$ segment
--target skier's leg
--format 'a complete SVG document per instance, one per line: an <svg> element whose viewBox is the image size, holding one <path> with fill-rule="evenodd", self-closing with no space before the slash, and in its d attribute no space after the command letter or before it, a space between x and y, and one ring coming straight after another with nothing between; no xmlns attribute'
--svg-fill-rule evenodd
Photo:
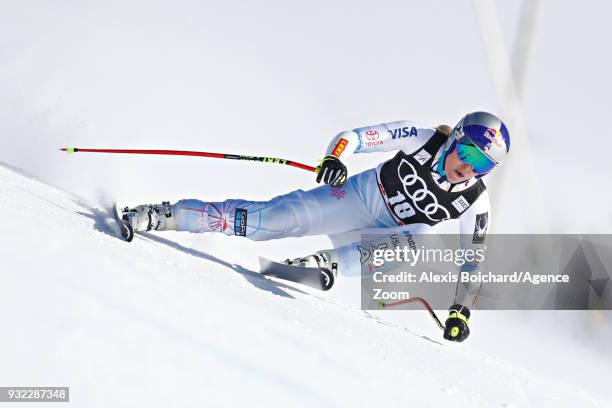
<svg viewBox="0 0 612 408"><path fill-rule="evenodd" d="M165 206L152 212L152 222L143 216L139 220L156 230L171 229L195 232L221 232L227 235L241 235L253 240L265 240L289 237L335 233L371 227L390 225L394 222L388 213L378 190L375 170L370 170L351 177L343 187L335 188L325 185L309 191L298 190L266 201L228 200L221 202L206 202L198 200L182 200L169 207L169 214Z"/></svg>
<svg viewBox="0 0 612 408"><path fill-rule="evenodd" d="M253 240L267 240L281 238L334 233L353 230L378 225L378 221L362 199L363 190L374 188L379 195L377 184L371 185L372 177L367 178L368 183L364 184L365 179L360 174L350 178L346 185L341 188L335 188L325 185L309 191L297 190L266 201L228 200L222 202L213 203L196 200L181 200L174 205L174 211L177 215L178 230L198 232L218 231L230 235L241 235Z"/></svg>
<svg viewBox="0 0 612 408"><path fill-rule="evenodd" d="M424 224L415 224L403 227L368 229L363 231L362 240L330 249L319 250L314 254L286 261L289 265L325 268L346 276L359 276L376 272L387 272L400 266L402 262L386 261L381 265L375 264L375 250L382 250L406 247L410 249L421 248L425 242L424 236L436 233L430 227Z"/></svg>

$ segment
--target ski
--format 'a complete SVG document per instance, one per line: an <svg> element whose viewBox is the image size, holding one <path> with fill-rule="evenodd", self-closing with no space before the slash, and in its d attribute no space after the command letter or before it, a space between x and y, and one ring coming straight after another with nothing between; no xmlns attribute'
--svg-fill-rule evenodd
<svg viewBox="0 0 612 408"><path fill-rule="evenodd" d="M264 275L301 284L320 290L325 291L330 290L333 285L335 280L332 272L324 268L316 268L296 266L289 265L272 261L259 256L260 272Z"/></svg>
<svg viewBox="0 0 612 408"><path fill-rule="evenodd" d="M123 219L120 214L121 212L117 206L115 202L113 205L113 210L114 218L118 225L120 229L121 236L128 242L132 241L134 237L134 233L132 225L127 221Z"/></svg>

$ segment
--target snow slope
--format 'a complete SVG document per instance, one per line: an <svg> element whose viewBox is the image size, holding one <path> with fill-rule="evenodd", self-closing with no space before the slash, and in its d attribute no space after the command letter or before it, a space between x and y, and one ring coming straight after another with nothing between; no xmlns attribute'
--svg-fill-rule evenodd
<svg viewBox="0 0 612 408"><path fill-rule="evenodd" d="M248 404L258 406L287 404L309 406L482 406L595 407L612 406L611 400L570 382L547 379L503 357L504 339L500 339L497 357L464 345L445 343L424 312L404 312L401 319L387 319L388 313L375 316L337 299L344 289L358 290L351 281L327 294L308 293L306 289L262 278L256 271L227 261L205 248L188 245L185 238L193 235L174 233L139 236L130 244L116 238L111 217L98 205L89 204L72 195L39 182L5 166L0 166L0 209L2 216L0 308L0 385L70 385L71 406L200 406ZM571 353L566 359L566 367L572 363ZM416 330L411 321L422 325Z"/></svg>

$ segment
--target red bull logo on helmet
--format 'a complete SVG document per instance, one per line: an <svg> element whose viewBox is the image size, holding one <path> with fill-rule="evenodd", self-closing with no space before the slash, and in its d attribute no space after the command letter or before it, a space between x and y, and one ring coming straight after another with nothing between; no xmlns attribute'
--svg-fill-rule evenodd
<svg viewBox="0 0 612 408"><path fill-rule="evenodd" d="M502 133L500 130L493 128L488 128L484 131L483 135L489 142L482 148L485 153L492 159L497 163L501 162L504 156L507 149L506 148Z"/></svg>
<svg viewBox="0 0 612 408"><path fill-rule="evenodd" d="M500 131L500 130L493 128L488 128L484 133L484 135L489 141L493 143L497 146L501 148L503 147L502 139L502 135Z"/></svg>

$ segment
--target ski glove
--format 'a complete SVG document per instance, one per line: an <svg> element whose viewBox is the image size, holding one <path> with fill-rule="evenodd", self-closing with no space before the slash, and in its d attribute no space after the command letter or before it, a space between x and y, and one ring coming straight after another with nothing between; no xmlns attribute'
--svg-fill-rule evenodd
<svg viewBox="0 0 612 408"><path fill-rule="evenodd" d="M468 321L471 313L467 307L457 304L453 304L449 310L449 316L446 321L445 324L444 338L451 341L460 342L464 341L469 336L470 332L468 325Z"/></svg>
<svg viewBox="0 0 612 408"><path fill-rule="evenodd" d="M336 187L342 186L347 181L347 167L337 158L333 156L326 156L321 162L317 169L317 175L316 182L320 183L322 179L324 183Z"/></svg>

